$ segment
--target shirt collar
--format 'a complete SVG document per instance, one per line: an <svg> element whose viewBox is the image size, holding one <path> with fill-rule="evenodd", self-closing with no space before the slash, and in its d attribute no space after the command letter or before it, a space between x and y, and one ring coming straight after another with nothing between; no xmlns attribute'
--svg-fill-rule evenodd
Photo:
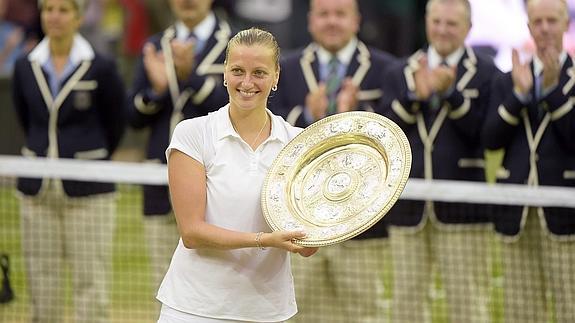
<svg viewBox="0 0 575 323"><path fill-rule="evenodd" d="M207 40L210 36L215 28L216 24L216 19L214 13L210 12L193 30L195 36L198 40L203 41ZM176 33L176 38L179 40L186 40L191 31L182 21L178 21L175 23Z"/></svg>
<svg viewBox="0 0 575 323"><path fill-rule="evenodd" d="M88 41L79 34L75 34L73 41L72 48L69 55L69 62L75 66L77 65L82 61L93 60L95 56L95 53ZM45 37L31 52L28 56L29 61L35 61L42 65L46 64L50 60L49 38Z"/></svg>
<svg viewBox="0 0 575 323"><path fill-rule="evenodd" d="M216 140L219 141L228 137L234 137L239 138L239 135L235 131L231 122L229 115L229 103L214 113L217 113L216 118ZM273 114L267 108L266 111L272 123L272 127L270 137L266 140L278 140L285 144L289 141L287 133L282 126L283 119L279 118L275 118Z"/></svg>
<svg viewBox="0 0 575 323"><path fill-rule="evenodd" d="M450 67L457 66L459 62L463 56L465 52L464 47L461 47L446 57L445 60ZM428 51L428 65L430 68L434 68L440 65L441 61L443 60L441 56L431 45Z"/></svg>
<svg viewBox="0 0 575 323"><path fill-rule="evenodd" d="M357 45L358 41L356 37L354 37L341 49L335 54L341 64L348 65L351 61L355 52ZM324 48L318 45L317 56L318 54L318 59L321 65L327 65L332 57L333 54Z"/></svg>
<svg viewBox="0 0 575 323"><path fill-rule="evenodd" d="M215 112L216 114L216 127L217 131L216 136L216 140L220 140L226 137L231 136L237 136L233 128L229 114L229 103L223 107Z"/></svg>
<svg viewBox="0 0 575 323"><path fill-rule="evenodd" d="M542 72L544 67L543 63L539 57L535 55L533 59L533 68L534 74L535 76L539 76ZM561 66L563 66L567 57L567 53L564 51L562 51L559 56L560 67Z"/></svg>

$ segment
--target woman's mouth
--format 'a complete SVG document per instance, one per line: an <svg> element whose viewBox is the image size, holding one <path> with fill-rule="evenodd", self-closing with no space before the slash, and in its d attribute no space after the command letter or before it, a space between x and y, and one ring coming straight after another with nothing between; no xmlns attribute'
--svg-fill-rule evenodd
<svg viewBox="0 0 575 323"><path fill-rule="evenodd" d="M256 93L257 92L247 91L239 90L240 94L245 97L253 97Z"/></svg>

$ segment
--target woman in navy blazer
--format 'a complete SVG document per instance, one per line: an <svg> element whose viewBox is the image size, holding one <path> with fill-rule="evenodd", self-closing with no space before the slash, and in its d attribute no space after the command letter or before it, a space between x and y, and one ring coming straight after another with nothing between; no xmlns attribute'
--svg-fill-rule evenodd
<svg viewBox="0 0 575 323"><path fill-rule="evenodd" d="M27 139L22 153L29 158L44 157L52 159L68 158L98 160L108 160L118 145L125 125L124 108L125 97L124 86L113 61L94 52L92 46L79 33L85 0L40 0L41 22L46 37L26 56L17 60L13 77L13 94L14 106ZM115 219L114 184L63 180L55 178L29 179L20 178L17 184L21 194L22 240L30 289L33 322L61 322L65 261L70 266L75 307L75 321L90 322L108 322L108 277L110 273L114 225Z"/></svg>

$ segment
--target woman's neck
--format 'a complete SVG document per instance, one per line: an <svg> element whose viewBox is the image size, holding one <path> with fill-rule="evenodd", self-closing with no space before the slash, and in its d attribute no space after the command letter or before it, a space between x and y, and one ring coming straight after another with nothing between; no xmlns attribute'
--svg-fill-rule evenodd
<svg viewBox="0 0 575 323"><path fill-rule="evenodd" d="M251 113L244 113L234 112L234 110L230 109L230 119L232 126L238 135L255 150L269 135L271 131L271 121L265 109L249 112Z"/></svg>
<svg viewBox="0 0 575 323"><path fill-rule="evenodd" d="M50 52L52 56L68 56L72 48L72 47L74 40L74 36L70 37L62 38L50 38Z"/></svg>
<svg viewBox="0 0 575 323"><path fill-rule="evenodd" d="M239 109L235 109L230 106L229 113L231 122L237 130L248 132L259 131L265 121L268 117L267 113L265 109L256 109L249 111L240 111Z"/></svg>
<svg viewBox="0 0 575 323"><path fill-rule="evenodd" d="M68 61L69 56L72 48L73 42L73 36L72 38L60 39L50 39L50 53L51 59L57 74L61 74L63 71Z"/></svg>

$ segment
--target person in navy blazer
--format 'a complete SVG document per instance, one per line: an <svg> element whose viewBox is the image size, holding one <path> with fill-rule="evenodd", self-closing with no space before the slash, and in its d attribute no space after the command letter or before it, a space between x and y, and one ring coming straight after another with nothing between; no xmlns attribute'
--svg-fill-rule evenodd
<svg viewBox="0 0 575 323"><path fill-rule="evenodd" d="M529 0L527 4L528 26L535 43L536 51L534 57L526 62L521 60L517 51L513 51L513 66L512 71L498 78L493 89L491 102L483 137L488 149L504 148L505 153L498 181L504 183L523 184L527 186L575 186L575 69L574 58L568 55L563 48L563 36L569 25L567 5L563 0ZM544 322L552 315L558 322L573 322L575 318L575 275L575 210L571 208L527 206L500 206L494 216L495 227L501 238L504 266L505 322ZM549 307L546 295L552 295L553 306Z"/></svg>
<svg viewBox="0 0 575 323"><path fill-rule="evenodd" d="M13 100L17 115L26 137L22 153L29 158L109 160L118 146L126 123L124 86L114 61L95 52L90 44L78 33L86 1L78 0L40 0L42 26L46 36L27 56L22 57L16 62L13 78ZM75 320L85 322L109 322L109 279L111 275L113 235L116 215L114 183L99 183L49 178L36 179L20 178L18 182L22 228L22 241L31 300L31 322L62 322L66 264L70 266Z"/></svg>
<svg viewBox="0 0 575 323"><path fill-rule="evenodd" d="M310 31L314 40L303 49L289 53L281 61L282 74L276 94L270 98L270 107L295 126L304 127L330 114L327 108L325 65L326 57L335 53L342 63L340 70L342 80L337 99L338 103L336 113L357 110L374 111L382 95L382 72L397 60L392 55L377 49L369 47L356 37L352 26L341 36L346 42L340 43L329 40L329 36L320 36L321 31Z"/></svg>
<svg viewBox="0 0 575 323"><path fill-rule="evenodd" d="M196 1L194 6L183 0L170 0L170 7L176 18L175 23L162 32L152 36L144 47L142 56L136 67L135 76L129 99L129 122L135 129L150 129L146 149L146 162L166 164L165 151L174 128L181 120L205 115L209 112L216 110L228 102L228 96L222 81L224 56L227 43L232 34L229 24L220 18L211 10L213 0ZM143 202L144 224L153 271L154 282L157 288L167 269L178 240L178 235L167 186L145 185Z"/></svg>
<svg viewBox="0 0 575 323"><path fill-rule="evenodd" d="M426 30L429 46L416 52L405 61L389 70L382 104L378 111L396 122L405 131L411 146L413 156L410 178L475 181L484 181L484 161L480 135L488 104L492 76L499 73L491 58L480 54L463 44L471 26L471 9L468 0L430 0L426 8ZM426 300L432 280L431 268L433 263L437 263L447 298L448 315L451 322L486 322L488 287L486 280L490 276L489 243L491 235L489 214L486 208L471 204L424 201L400 200L383 219L390 225L390 241L393 257L394 279L392 317L394 322L423 322Z"/></svg>
<svg viewBox="0 0 575 323"><path fill-rule="evenodd" d="M294 126L305 127L330 114L356 110L373 111L381 98L382 72L395 61L394 57L387 53L367 46L357 38L361 19L356 0L335 1L313 0L308 15L308 28L313 41L303 49L286 55L281 61L281 73L277 92L270 97L269 108ZM363 322L370 319L380 322L384 320L385 312L380 305L377 292L383 288L381 279L387 252L387 233L384 223L380 222L356 238L337 245L321 248L313 259L300 260L296 257L292 258L299 313L290 322ZM330 62L334 57L338 60L334 76L338 85L330 90ZM348 284L351 275L357 280L355 284ZM330 98L333 104L330 111Z"/></svg>

